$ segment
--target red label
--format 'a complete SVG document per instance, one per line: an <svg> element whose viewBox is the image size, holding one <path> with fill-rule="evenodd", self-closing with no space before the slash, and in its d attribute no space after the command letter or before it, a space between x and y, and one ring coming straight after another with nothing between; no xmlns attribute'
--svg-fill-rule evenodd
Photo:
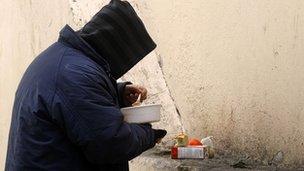
<svg viewBox="0 0 304 171"><path fill-rule="evenodd" d="M176 147L172 147L171 152L171 158L173 159L177 159L178 157L178 148Z"/></svg>

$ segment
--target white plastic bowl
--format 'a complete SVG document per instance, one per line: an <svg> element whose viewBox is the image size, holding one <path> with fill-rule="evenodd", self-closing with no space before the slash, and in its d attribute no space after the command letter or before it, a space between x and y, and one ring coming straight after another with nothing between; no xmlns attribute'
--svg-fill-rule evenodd
<svg viewBox="0 0 304 171"><path fill-rule="evenodd" d="M131 107L124 108L120 109L124 116L124 121L128 122L129 123L149 123L156 122L160 121L160 113L161 105L159 104L153 104L151 105L147 105Z"/></svg>

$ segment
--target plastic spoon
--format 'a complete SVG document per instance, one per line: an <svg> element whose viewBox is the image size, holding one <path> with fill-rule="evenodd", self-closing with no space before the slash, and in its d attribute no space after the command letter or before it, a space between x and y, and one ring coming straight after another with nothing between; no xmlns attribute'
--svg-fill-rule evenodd
<svg viewBox="0 0 304 171"><path fill-rule="evenodd" d="M141 100L140 102L141 98L141 94L140 93L136 101L136 103L135 101L132 105L133 107L136 106L140 106L141 104Z"/></svg>

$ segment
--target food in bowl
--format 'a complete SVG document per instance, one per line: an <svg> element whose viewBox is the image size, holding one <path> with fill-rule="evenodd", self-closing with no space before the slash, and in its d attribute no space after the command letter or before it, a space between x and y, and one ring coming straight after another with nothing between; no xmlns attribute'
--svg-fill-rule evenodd
<svg viewBox="0 0 304 171"><path fill-rule="evenodd" d="M123 113L124 117L124 121L128 122L129 123L149 123L156 122L160 121L160 113L161 105L159 104L153 104L149 105L146 105L130 107L122 108L121 111Z"/></svg>

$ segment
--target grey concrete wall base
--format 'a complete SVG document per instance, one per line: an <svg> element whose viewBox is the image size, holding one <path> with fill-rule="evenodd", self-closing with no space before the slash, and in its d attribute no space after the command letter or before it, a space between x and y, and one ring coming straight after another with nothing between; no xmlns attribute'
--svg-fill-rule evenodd
<svg viewBox="0 0 304 171"><path fill-rule="evenodd" d="M282 166L272 165L268 164L264 164L260 162L255 161L241 155L227 155L223 153L218 154L212 159L179 159L181 160L171 159L170 150L158 146L142 154L141 156L136 158L129 163L131 171L168 171L172 170L185 171L236 171L240 170L241 171L245 171L249 170L254 171L303 171L304 168L282 168Z"/></svg>

